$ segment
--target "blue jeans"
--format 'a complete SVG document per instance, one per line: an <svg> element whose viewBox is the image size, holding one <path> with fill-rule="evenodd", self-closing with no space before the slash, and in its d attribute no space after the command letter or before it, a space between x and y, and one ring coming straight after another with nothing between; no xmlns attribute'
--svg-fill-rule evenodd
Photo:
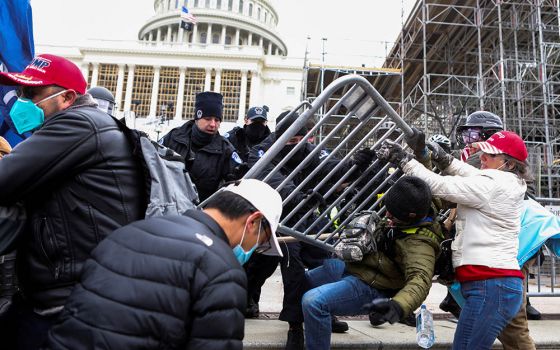
<svg viewBox="0 0 560 350"><path fill-rule="evenodd" d="M500 332L518 312L523 300L523 280L515 277L506 277L461 283L461 291L466 300L461 312L453 343L453 349L490 349Z"/></svg>
<svg viewBox="0 0 560 350"><path fill-rule="evenodd" d="M323 265L306 273L307 279L312 289L303 295L302 306L304 317L305 340L307 349L330 349L331 329L331 315L349 315L368 314L362 307L367 303L377 298L384 298L384 294L366 284L355 276L344 274L345 264L339 259L328 259L323 262Z"/></svg>

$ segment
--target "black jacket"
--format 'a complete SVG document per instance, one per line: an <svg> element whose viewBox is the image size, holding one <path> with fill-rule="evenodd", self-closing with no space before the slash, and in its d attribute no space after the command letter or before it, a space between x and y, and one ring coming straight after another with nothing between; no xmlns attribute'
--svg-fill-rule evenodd
<svg viewBox="0 0 560 350"><path fill-rule="evenodd" d="M234 171L232 155L234 151L233 146L224 138L217 133L209 144L198 150L194 150L191 145L191 140L192 128L196 126L193 120L187 122L180 127L173 129L163 137L162 144L167 147L172 149L181 155L185 160L186 168L198 191L200 200L203 201L216 191L221 186L222 182L230 180Z"/></svg>
<svg viewBox="0 0 560 350"><path fill-rule="evenodd" d="M90 252L100 241L117 228L143 217L145 206L143 198L142 177L139 169L132 157L128 142L111 117L94 107L83 105L62 111L47 119L42 127L29 138L14 148L13 152L0 160L0 205L10 205L24 199L28 216L28 227L18 248L18 271L24 294L34 307L44 309L63 305L73 286L77 281L83 265ZM104 204L102 208L95 204L100 202ZM90 95L85 95L80 99L88 99Z"/></svg>
<svg viewBox="0 0 560 350"><path fill-rule="evenodd" d="M248 162L249 155L251 148L259 144L260 143L252 143L247 137L245 133L245 129L242 127L235 127L223 136L231 143L238 153L240 157L244 162ZM271 134L270 129L266 126L266 133L261 142L267 137Z"/></svg>
<svg viewBox="0 0 560 350"><path fill-rule="evenodd" d="M241 349L244 332L244 312L246 305L246 275L233 254L223 230L211 217L201 211L188 211L185 216L167 216L138 221L119 229L101 242L85 265L81 281L73 291L57 324L49 331L49 347L54 349Z"/></svg>

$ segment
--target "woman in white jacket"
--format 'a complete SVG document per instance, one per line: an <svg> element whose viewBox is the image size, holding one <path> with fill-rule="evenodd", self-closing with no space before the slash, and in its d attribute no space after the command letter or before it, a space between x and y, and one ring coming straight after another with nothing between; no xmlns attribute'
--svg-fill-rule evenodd
<svg viewBox="0 0 560 350"><path fill-rule="evenodd" d="M526 189L525 178L529 177L526 164L527 150L522 139L513 132L503 131L494 134L487 141L472 144L480 149L481 169L477 169L452 157L435 144L429 144L433 159L441 170L449 176L441 176L428 170L397 144L385 143L378 152L378 158L398 164L406 174L419 177L428 183L434 196L457 203L456 235L452 247L456 278L461 284L461 290L466 302L461 313L453 344L453 349L490 349L500 332L515 315L521 306L523 293L522 274L517 260L519 231L523 200ZM415 149L423 148L417 144L410 146Z"/></svg>

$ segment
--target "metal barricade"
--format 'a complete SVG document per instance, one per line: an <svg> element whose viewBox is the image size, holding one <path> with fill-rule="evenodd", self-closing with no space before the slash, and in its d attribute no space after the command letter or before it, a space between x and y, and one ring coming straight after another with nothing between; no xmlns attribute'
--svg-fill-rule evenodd
<svg viewBox="0 0 560 350"><path fill-rule="evenodd" d="M337 243L340 231L361 211L374 211L382 215L380 192L401 176L402 172L397 169L389 171L390 164L382 165L376 160L364 170L352 163L352 155L364 148L376 149L386 138L391 137L397 142L403 139L404 133L412 134L412 130L388 103L366 79L357 75L347 75L336 80L327 87L322 94L315 99L311 105L303 103L288 114L282 122L289 120L293 113L303 110L299 116L264 154L245 176L245 178L257 178L268 182L276 174L306 145L302 141L280 160L276 158L289 140L313 118L321 111L327 111L316 120L313 126L302 139L306 140L322 130L320 141L316 146L289 174L282 174L283 179L280 184L274 186L280 193L289 184L294 184L294 178L301 175L301 170L305 169L307 176L297 181L294 189L284 197L284 214L278 231L327 250L332 251ZM310 172L306 167L315 158L320 156L321 160ZM381 133L381 126L388 121L392 121L390 128ZM318 194L326 204L316 203ZM302 193L315 194L301 197Z"/></svg>

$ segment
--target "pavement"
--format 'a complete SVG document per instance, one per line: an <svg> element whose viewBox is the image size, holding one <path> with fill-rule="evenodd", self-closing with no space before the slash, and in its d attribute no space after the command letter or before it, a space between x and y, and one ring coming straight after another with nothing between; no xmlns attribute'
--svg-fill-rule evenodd
<svg viewBox="0 0 560 350"><path fill-rule="evenodd" d="M260 306L261 316L257 319L246 319L244 349L284 349L288 327L287 323L278 320L278 315L282 307L282 297L283 289L281 276L278 269L273 276L267 280L262 291ZM343 334L333 334L331 340L331 349L421 349L416 343L416 335L415 328L400 324L372 327L366 317L350 317L340 319L349 323L349 331ZM553 349L560 350L560 297L531 297L531 304L542 313L543 319L538 321L529 321L529 328L537 349ZM447 292L446 288L438 283L434 283L425 302L426 306L434 315L434 325L436 342L432 349L447 349L451 348L456 322L452 315L439 310L439 304ZM530 279L530 291L537 291L536 286ZM502 349L501 345L497 340L492 349Z"/></svg>

